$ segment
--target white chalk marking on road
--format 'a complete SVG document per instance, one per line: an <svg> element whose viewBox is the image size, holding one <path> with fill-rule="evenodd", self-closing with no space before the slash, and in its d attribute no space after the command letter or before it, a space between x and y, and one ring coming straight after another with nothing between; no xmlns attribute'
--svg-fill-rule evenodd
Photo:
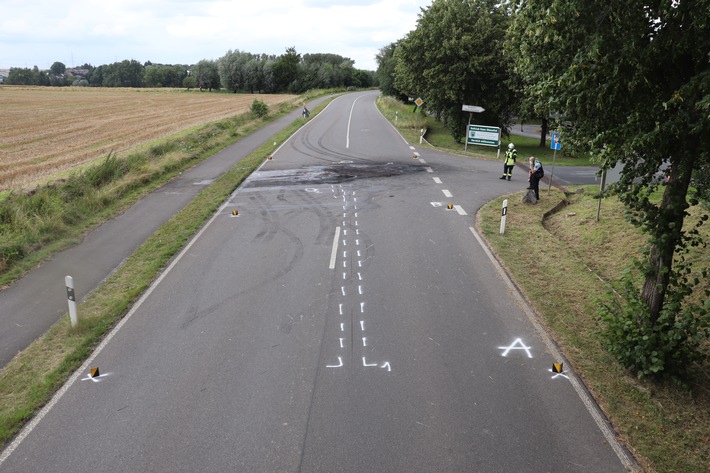
<svg viewBox="0 0 710 473"><path fill-rule="evenodd" d="M356 235L360 235L360 230L358 229L356 229Z"/></svg>
<svg viewBox="0 0 710 473"><path fill-rule="evenodd" d="M357 250L357 256L360 257L361 257L361 251L359 250Z"/></svg>
<svg viewBox="0 0 710 473"><path fill-rule="evenodd" d="M358 291L361 296L363 294L363 290L361 285L358 286Z"/></svg>
<svg viewBox="0 0 710 473"><path fill-rule="evenodd" d="M362 339L363 347L367 347L367 339L366 337L362 337Z"/></svg>
<svg viewBox="0 0 710 473"><path fill-rule="evenodd" d="M359 239L356 239L356 246L359 246L360 244L360 243Z"/></svg>
<svg viewBox="0 0 710 473"><path fill-rule="evenodd" d="M415 147L413 146L409 146L410 150L414 151L415 149Z"/></svg>
<svg viewBox="0 0 710 473"><path fill-rule="evenodd" d="M511 350L524 350L527 354L528 358L533 358L530 352L531 347L524 345L521 339L517 338L510 346L506 347L497 347L505 351L502 354L503 357L506 357Z"/></svg>
<svg viewBox="0 0 710 473"><path fill-rule="evenodd" d="M360 302L360 309L361 313L364 313L364 310L365 302Z"/></svg>
<svg viewBox="0 0 710 473"><path fill-rule="evenodd" d="M342 241L343 246L347 246L347 241L345 240Z"/></svg>
<svg viewBox="0 0 710 473"><path fill-rule="evenodd" d="M340 325L341 332L344 332L344 325L346 324L342 323Z"/></svg>
<svg viewBox="0 0 710 473"><path fill-rule="evenodd" d="M431 205L436 208L437 207L442 207L443 205L443 203L439 202L431 202Z"/></svg>
<svg viewBox="0 0 710 473"><path fill-rule="evenodd" d="M347 279L347 273L345 272L343 272L343 279Z"/></svg>
<svg viewBox="0 0 710 473"><path fill-rule="evenodd" d="M355 219L356 218L358 218L358 214L356 211L354 214Z"/></svg>
<svg viewBox="0 0 710 473"><path fill-rule="evenodd" d="M554 379L560 376L569 380L569 377L564 373L556 373L550 378L553 379ZM549 372L553 373L553 371L552 369L548 369Z"/></svg>
<svg viewBox="0 0 710 473"><path fill-rule="evenodd" d="M344 348L344 338L339 338L340 344L340 348Z"/></svg>
<svg viewBox="0 0 710 473"><path fill-rule="evenodd" d="M445 197L449 198L453 197L452 193L449 190L445 189L441 191L445 196Z"/></svg>
<svg viewBox="0 0 710 473"><path fill-rule="evenodd" d="M339 314L342 315L343 315L343 305L341 302L339 305Z"/></svg>
<svg viewBox="0 0 710 473"><path fill-rule="evenodd" d="M364 357L362 357L363 362L363 366L366 367L377 367L378 365L377 363L369 364L366 362L366 358Z"/></svg>
<svg viewBox="0 0 710 473"><path fill-rule="evenodd" d="M358 262L358 267L362 268L360 267L362 267L362 262L360 259Z"/></svg>
<svg viewBox="0 0 710 473"><path fill-rule="evenodd" d="M342 295L345 296L346 296L344 287L341 287Z"/></svg>
<svg viewBox="0 0 710 473"><path fill-rule="evenodd" d="M547 350L555 359L563 359L562 354L552 342L549 336L538 322L536 316L491 251L487 245L473 227L468 227L475 238L510 291L517 300L530 321L537 331ZM630 459L600 412L595 402L588 393L577 377L570 373L569 379L575 390L607 441L625 468L630 471L635 467Z"/></svg>
<svg viewBox="0 0 710 473"><path fill-rule="evenodd" d="M426 161L422 158L418 158L419 162L423 164L426 164Z"/></svg>
<svg viewBox="0 0 710 473"><path fill-rule="evenodd" d="M425 169L427 173L432 173L434 172L432 168L430 167L426 167Z"/></svg>
<svg viewBox="0 0 710 473"><path fill-rule="evenodd" d="M347 266L347 261L343 261L343 267L346 268Z"/></svg>
<svg viewBox="0 0 710 473"><path fill-rule="evenodd" d="M381 367L382 368L387 368L387 371L390 372L391 372L391 367L389 362L385 362Z"/></svg>
<svg viewBox="0 0 710 473"><path fill-rule="evenodd" d="M438 177L434 177L433 179L435 183L440 184L442 184L442 182L440 178Z"/></svg>
<svg viewBox="0 0 710 473"><path fill-rule="evenodd" d="M347 258L347 251L343 251L343 257L346 258Z"/></svg>
<svg viewBox="0 0 710 473"><path fill-rule="evenodd" d="M358 274L358 278L361 282L363 280L362 277L361 273L360 272L356 273Z"/></svg>
<svg viewBox="0 0 710 473"><path fill-rule="evenodd" d="M463 216L468 215L461 205L454 205L454 209L461 215Z"/></svg>
<svg viewBox="0 0 710 473"><path fill-rule="evenodd" d="M338 363L340 364L334 365L326 365L326 367L331 368L338 368L343 366L342 356L341 358L339 355L338 359Z"/></svg>
<svg viewBox="0 0 710 473"><path fill-rule="evenodd" d="M330 262L329 269L335 269L336 258L337 256L338 244L340 235L341 227L336 227L331 256Z"/></svg>
<svg viewBox="0 0 710 473"><path fill-rule="evenodd" d="M363 320L360 321L361 331L365 332L363 331L365 331L364 322Z"/></svg>

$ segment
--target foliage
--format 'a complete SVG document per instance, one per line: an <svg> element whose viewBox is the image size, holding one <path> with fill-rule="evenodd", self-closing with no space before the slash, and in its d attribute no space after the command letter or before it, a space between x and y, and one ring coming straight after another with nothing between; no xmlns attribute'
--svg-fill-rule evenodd
<svg viewBox="0 0 710 473"><path fill-rule="evenodd" d="M104 87L142 87L144 78L144 69L142 64L135 60L123 60L123 61L103 66L99 66L102 68L102 80L101 85Z"/></svg>
<svg viewBox="0 0 710 473"><path fill-rule="evenodd" d="M252 104L250 109L252 114L258 118L262 118L268 115L269 111L268 105L261 100L255 99Z"/></svg>
<svg viewBox="0 0 710 473"><path fill-rule="evenodd" d="M298 78L299 68L301 57L294 47L290 47L286 49L286 53L280 56L274 63L272 68L275 86L277 90L287 90L292 83Z"/></svg>
<svg viewBox="0 0 710 473"><path fill-rule="evenodd" d="M395 85L395 67L397 62L394 54L398 43L395 42L381 48L376 56L378 67L376 72L379 83L380 89L384 95L395 97L405 100L407 97L398 90Z"/></svg>
<svg viewBox="0 0 710 473"><path fill-rule="evenodd" d="M462 104L482 106L486 111L475 116L476 121L488 125L505 127L510 120L514 97L507 85L508 72L502 53L502 47L508 23L508 13L497 0L441 0L424 9L417 23L417 28L398 43L394 53L396 59L394 87L411 97L422 97L425 109L434 113L443 120L454 137L459 141L463 138L469 114L462 111Z"/></svg>
<svg viewBox="0 0 710 473"><path fill-rule="evenodd" d="M163 87L178 88L182 86L184 80L187 75L187 68L182 65L170 65L148 64L145 66L144 81L145 87Z"/></svg>
<svg viewBox="0 0 710 473"><path fill-rule="evenodd" d="M682 276L672 268L677 249L699 244L694 230L686 231L684 225L688 207L698 202L688 195L692 171L710 162L710 33L710 0L648 2L641 0L609 3L601 0L531 0L515 2L510 35L517 38L518 51L516 68L522 75L529 74L527 92L539 105L563 113L562 133L565 142L594 155L607 167L621 161L624 167L617 190L621 199L628 207L630 220L643 228L649 236L648 263L643 265L644 282L639 296L648 310L648 322L654 330L668 330L666 302L677 305L686 292ZM672 177L666 186L660 204L650 199L655 190L654 178L663 162L672 166ZM657 346L656 352L668 350L668 346ZM679 337L687 341L693 334L688 333ZM644 321L637 320L638 328L642 330Z"/></svg>
<svg viewBox="0 0 710 473"><path fill-rule="evenodd" d="M56 61L58 62L54 62L50 68L50 70L53 74L58 75L63 75L66 71L66 67L63 63Z"/></svg>
<svg viewBox="0 0 710 473"><path fill-rule="evenodd" d="M205 89L212 91L212 89L220 89L220 79L218 71L218 66L216 62L211 60L201 60L193 68L192 74L195 78L197 86L201 91Z"/></svg>
<svg viewBox="0 0 710 473"><path fill-rule="evenodd" d="M701 363L708 358L702 349L702 342L708 338L710 323L710 299L706 300L704 306L683 303L684 296L692 292L692 285L679 284L678 290L670 291L666 302L657 318L652 320L648 306L641 298L630 273L626 272L622 278L620 286L608 292L607 299L601 302L599 312L604 328L602 332L606 347L619 363L629 368L641 378L662 376L682 381L688 373L693 363ZM621 301L618 292L622 295Z"/></svg>

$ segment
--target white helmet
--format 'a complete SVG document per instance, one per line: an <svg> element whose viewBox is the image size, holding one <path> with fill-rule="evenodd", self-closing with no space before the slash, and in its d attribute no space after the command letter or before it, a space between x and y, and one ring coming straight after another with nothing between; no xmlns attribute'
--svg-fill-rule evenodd
<svg viewBox="0 0 710 473"><path fill-rule="evenodd" d="M509 143L508 147L510 150L514 149L514 145L511 141L511 143Z"/></svg>

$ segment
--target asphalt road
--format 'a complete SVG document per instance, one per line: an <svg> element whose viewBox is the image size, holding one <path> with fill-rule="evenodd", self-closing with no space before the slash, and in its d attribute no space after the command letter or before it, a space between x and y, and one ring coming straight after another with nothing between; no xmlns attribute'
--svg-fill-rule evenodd
<svg viewBox="0 0 710 473"><path fill-rule="evenodd" d="M500 163L452 156L434 151L412 149L384 120L374 106L375 92L342 96L300 131L232 196L40 415L0 457L2 472L133 472L137 471L352 472L557 472L622 471L631 464L569 368L559 375L549 370L561 357L498 271L472 229L475 212L481 205L519 183L499 181ZM88 367L100 367L101 377L89 378Z"/></svg>

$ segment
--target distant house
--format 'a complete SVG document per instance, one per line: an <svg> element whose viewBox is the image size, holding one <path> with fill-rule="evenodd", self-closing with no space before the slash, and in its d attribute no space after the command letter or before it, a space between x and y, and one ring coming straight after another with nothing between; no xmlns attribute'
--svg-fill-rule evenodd
<svg viewBox="0 0 710 473"><path fill-rule="evenodd" d="M88 75L90 71L88 69L76 68L71 68L66 70L66 75L71 76L78 78L86 78Z"/></svg>

